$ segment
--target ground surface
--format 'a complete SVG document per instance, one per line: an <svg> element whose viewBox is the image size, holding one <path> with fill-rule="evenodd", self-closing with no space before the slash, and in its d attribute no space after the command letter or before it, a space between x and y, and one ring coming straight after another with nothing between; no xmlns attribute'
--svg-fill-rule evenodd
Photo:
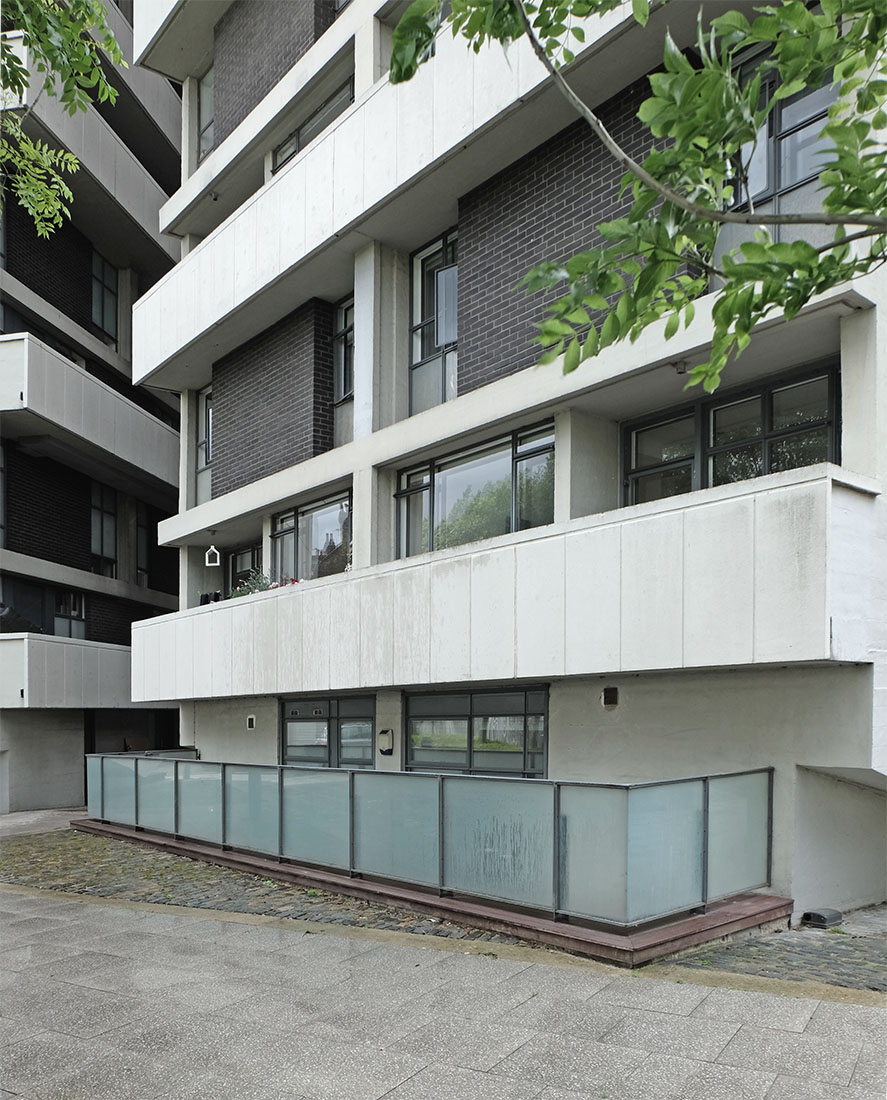
<svg viewBox="0 0 887 1100"><path fill-rule="evenodd" d="M15 835L9 817L0 823L0 928L0 1097L53 1100L433 1100L883 1100L887 1086L887 998L848 982L845 944L855 943L864 970L883 937L876 910L847 925L849 935L790 933L708 948L637 974L512 942L473 942L458 925L430 937L423 916L284 886L122 842L67 832ZM843 983L780 980L728 969L760 950L774 969L772 945L786 958L799 949L817 952L815 964ZM812 976L813 964L792 971L793 978Z"/></svg>

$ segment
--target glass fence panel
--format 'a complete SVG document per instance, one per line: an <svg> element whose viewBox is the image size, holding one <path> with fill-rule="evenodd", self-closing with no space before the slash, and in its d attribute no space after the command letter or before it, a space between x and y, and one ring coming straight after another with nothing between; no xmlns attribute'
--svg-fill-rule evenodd
<svg viewBox="0 0 887 1100"><path fill-rule="evenodd" d="M287 858L337 868L349 868L349 780L347 772L307 769L283 768L283 855Z"/></svg>
<svg viewBox="0 0 887 1100"><path fill-rule="evenodd" d="M628 892L627 921L633 922L689 908L702 902L703 814L703 781L695 780L659 786L637 788L629 790L628 825Z"/></svg>
<svg viewBox="0 0 887 1100"><path fill-rule="evenodd" d="M438 861L439 825L438 802L438 780L434 777L407 774L357 773L354 777L354 867L359 871L427 885L438 885L439 871Z"/></svg>
<svg viewBox="0 0 887 1100"><path fill-rule="evenodd" d="M277 768L227 764L225 768L225 805L226 825L225 842L231 846L274 855L278 852L279 805L278 774Z"/></svg>
<svg viewBox="0 0 887 1100"><path fill-rule="evenodd" d="M182 760L178 765L178 792L179 808L178 831L180 835L222 844L222 805L221 764L196 762Z"/></svg>
<svg viewBox="0 0 887 1100"><path fill-rule="evenodd" d="M138 800L138 824L143 827L169 833L175 833L175 816L174 761L165 759L140 759L137 768Z"/></svg>
<svg viewBox="0 0 887 1100"><path fill-rule="evenodd" d="M444 807L444 888L547 909L553 907L553 786L547 783L446 776L443 781Z"/></svg>
<svg viewBox="0 0 887 1100"><path fill-rule="evenodd" d="M87 757L86 764L87 786L87 809L89 817L98 819L102 817L101 799L102 791L101 769L102 757Z"/></svg>
<svg viewBox="0 0 887 1100"><path fill-rule="evenodd" d="M626 872L628 793L625 789L563 786L560 792L559 880L560 896L557 908L571 915L621 923L626 922L627 888Z"/></svg>
<svg viewBox="0 0 887 1100"><path fill-rule="evenodd" d="M713 899L767 884L769 773L762 772L745 775L717 777L709 780L708 861L708 898Z"/></svg>
<svg viewBox="0 0 887 1100"><path fill-rule="evenodd" d="M118 758L110 756L104 758L104 818L115 823L130 825L135 825L135 760L131 758Z"/></svg>

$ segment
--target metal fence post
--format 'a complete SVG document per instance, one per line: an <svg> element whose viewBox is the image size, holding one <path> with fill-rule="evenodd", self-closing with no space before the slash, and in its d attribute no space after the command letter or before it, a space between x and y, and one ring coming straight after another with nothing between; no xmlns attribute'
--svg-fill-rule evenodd
<svg viewBox="0 0 887 1100"><path fill-rule="evenodd" d="M768 774L768 814L767 837L767 885L770 886L772 881L772 864L773 830L774 792L774 785L775 771L773 767L767 768Z"/></svg>
<svg viewBox="0 0 887 1100"><path fill-rule="evenodd" d="M179 836L179 761L177 757L173 762L174 798L174 836Z"/></svg>
<svg viewBox="0 0 887 1100"><path fill-rule="evenodd" d="M552 855L553 862L552 871L552 918L557 921L560 901L560 881L559 877L560 851L560 786L559 782L553 782L553 822Z"/></svg>
<svg viewBox="0 0 887 1100"><path fill-rule="evenodd" d="M226 773L226 763L222 762L220 765L220 776L221 782L220 801L221 823L221 848L226 848L226 785L225 781Z"/></svg>
<svg viewBox="0 0 887 1100"><path fill-rule="evenodd" d="M444 776L439 773L438 778L438 892L441 897L444 893L445 866L444 861L445 856L444 845L445 828L444 805Z"/></svg>
<svg viewBox="0 0 887 1100"><path fill-rule="evenodd" d="M349 877L355 877L354 856L354 782L355 774L353 770L349 770L348 774L349 808L348 825L349 831L349 853L348 857L349 867Z"/></svg>
<svg viewBox="0 0 887 1100"><path fill-rule="evenodd" d="M278 861L283 860L283 805L284 789L283 776L284 774L282 766L278 765L278 852L277 850Z"/></svg>
<svg viewBox="0 0 887 1100"><path fill-rule="evenodd" d="M702 905L706 907L708 898L708 864L709 842L709 789L710 779L706 776L703 780L703 821L701 895Z"/></svg>
<svg viewBox="0 0 887 1100"><path fill-rule="evenodd" d="M100 760L100 819L105 821L105 792L104 771L105 757L101 755Z"/></svg>
<svg viewBox="0 0 887 1100"><path fill-rule="evenodd" d="M139 758L135 756L134 761L134 819L133 823L134 827L137 827L139 823L139 808L138 785L138 774Z"/></svg>

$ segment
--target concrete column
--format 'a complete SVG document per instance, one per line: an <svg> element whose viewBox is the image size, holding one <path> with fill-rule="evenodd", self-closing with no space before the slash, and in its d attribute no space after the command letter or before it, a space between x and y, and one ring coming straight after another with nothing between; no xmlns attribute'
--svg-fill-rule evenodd
<svg viewBox="0 0 887 1100"><path fill-rule="evenodd" d="M136 533L137 521L135 499L120 492L117 497L117 579L129 583L134 583L136 575Z"/></svg>
<svg viewBox="0 0 887 1100"><path fill-rule="evenodd" d="M196 449L198 422L197 392L193 391L185 391L180 394L180 444L179 467L179 512L185 512L196 504L196 484L195 480L196 462Z"/></svg>
<svg viewBox="0 0 887 1100"><path fill-rule="evenodd" d="M223 576L224 565L209 568L205 564L205 554L209 544L205 546L186 546L180 548L180 609L198 606L201 594L207 592L224 591ZM222 554L221 561L225 560Z"/></svg>
<svg viewBox="0 0 887 1100"><path fill-rule="evenodd" d="M582 516L610 510L619 506L619 426L614 422L590 416L575 409L569 409L555 415L555 522L562 522Z"/></svg>
<svg viewBox="0 0 887 1100"><path fill-rule="evenodd" d="M179 704L180 722L179 729L180 745L184 747L191 747L195 746L196 721L195 720L195 706L194 702L189 700Z"/></svg>
<svg viewBox="0 0 887 1100"><path fill-rule="evenodd" d="M377 389L379 333L379 304L381 277L381 246L376 242L371 241L355 254L354 265L354 372L353 439L369 436L373 430Z"/></svg>
<svg viewBox="0 0 887 1100"><path fill-rule="evenodd" d="M873 309L859 310L840 319L841 373L841 465L851 471L874 478L883 478L887 473L887 446L884 441L887 430L887 380L885 376L884 341L887 337L887 308L877 307Z"/></svg>
<svg viewBox="0 0 887 1100"><path fill-rule="evenodd" d="M396 471L366 467L354 471L352 489L352 568L357 569L392 560L396 557L395 536L395 508L394 493L396 485Z"/></svg>
<svg viewBox="0 0 887 1100"><path fill-rule="evenodd" d="M119 355L129 362L132 357L132 308L136 297L137 283L136 273L131 268L118 269L118 323L117 348ZM131 367L129 373L131 379Z"/></svg>
<svg viewBox="0 0 887 1100"><path fill-rule="evenodd" d="M406 418L409 413L409 275L409 258L407 254L383 247L380 258L381 266L380 317L378 347L378 397L374 412L373 426L376 430Z"/></svg>
<svg viewBox="0 0 887 1100"><path fill-rule="evenodd" d="M403 767L403 727L402 716L403 712L402 695L399 691L377 691L376 696L376 733L383 729L391 729L393 733L393 752L391 756L382 756L376 749L375 760L375 768L379 771L400 771Z"/></svg>

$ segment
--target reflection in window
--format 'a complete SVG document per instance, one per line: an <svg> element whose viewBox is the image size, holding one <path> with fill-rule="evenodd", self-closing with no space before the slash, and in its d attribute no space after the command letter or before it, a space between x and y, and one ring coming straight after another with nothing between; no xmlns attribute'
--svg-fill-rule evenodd
<svg viewBox="0 0 887 1100"><path fill-rule="evenodd" d="M198 161L202 160L205 155L213 148L214 142L214 68L210 67L206 74L201 78L198 84Z"/></svg>
<svg viewBox="0 0 887 1100"><path fill-rule="evenodd" d="M410 414L416 414L457 396L457 348L458 304L457 240L455 230L450 232L423 248L412 257L412 313L410 367Z"/></svg>
<svg viewBox="0 0 887 1100"><path fill-rule="evenodd" d="M554 438L551 424L513 435L416 469L402 472L399 479L399 554L404 557L430 550L456 546L553 522L554 496Z"/></svg>
<svg viewBox="0 0 887 1100"><path fill-rule="evenodd" d="M284 763L305 766L322 767L373 768L375 700L372 696L359 697L355 696L335 699L299 699L285 700L283 704L282 756Z"/></svg>
<svg viewBox="0 0 887 1100"><path fill-rule="evenodd" d="M626 429L627 503L639 503L674 496L699 488L746 480L770 473L837 459L837 371L824 370L817 374L788 384L774 382L732 399L727 395L697 403L692 411L638 427L630 425Z"/></svg>
<svg viewBox="0 0 887 1100"><path fill-rule="evenodd" d="M351 545L351 512L350 495L346 493L275 515L272 521L272 580L282 583L294 580L308 580L344 572L350 563Z"/></svg>
<svg viewBox="0 0 887 1100"><path fill-rule="evenodd" d="M415 695L407 698L407 768L491 775L539 776L545 774L545 740L547 693L543 689L529 691Z"/></svg>

